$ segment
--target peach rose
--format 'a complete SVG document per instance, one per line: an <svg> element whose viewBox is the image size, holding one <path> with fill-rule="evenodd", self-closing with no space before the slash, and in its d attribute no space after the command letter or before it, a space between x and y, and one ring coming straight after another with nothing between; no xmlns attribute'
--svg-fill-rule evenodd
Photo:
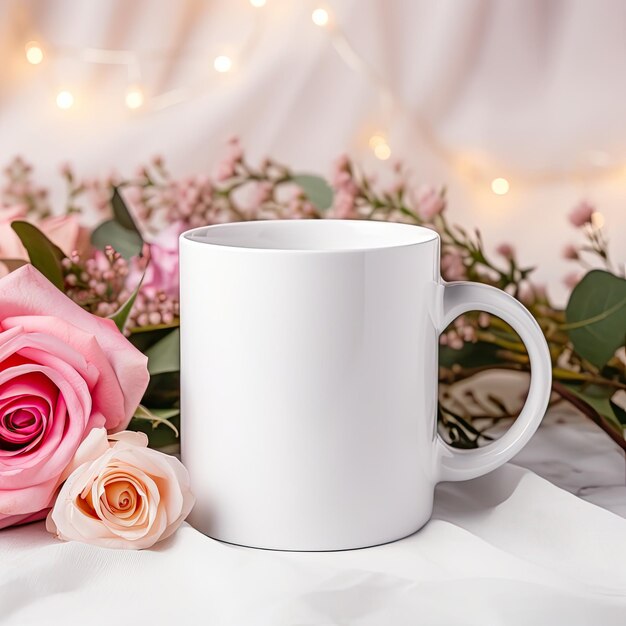
<svg viewBox="0 0 626 626"><path fill-rule="evenodd" d="M145 549L171 535L180 525L192 509L195 500L190 490L189 475L180 461L174 457L146 447L148 440L144 433L125 431L108 437L104 428L91 431L79 448L73 466L77 466L63 485L53 508L49 513L46 524L47 530L62 540L73 540L109 548Z"/></svg>
<svg viewBox="0 0 626 626"><path fill-rule="evenodd" d="M31 265L25 265L0 280L0 528L42 517L50 506L65 471L83 440L91 429L103 427L111 431L122 430L127 426L146 388L149 379L146 357L129 343L112 321L88 313L65 296Z"/></svg>

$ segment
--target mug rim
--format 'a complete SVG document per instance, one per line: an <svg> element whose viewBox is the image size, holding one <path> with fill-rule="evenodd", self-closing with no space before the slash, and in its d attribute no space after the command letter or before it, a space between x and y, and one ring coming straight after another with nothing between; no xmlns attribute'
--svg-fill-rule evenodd
<svg viewBox="0 0 626 626"><path fill-rule="evenodd" d="M192 228L181 233L179 240L194 245L206 246L213 249L242 251L243 252L303 254L329 254L362 252L406 248L439 241L440 235L433 229L418 225L378 220L319 218L307 219L251 220L208 225ZM221 242L216 238L211 239L205 235L209 233L217 234L232 231L258 231L260 227L267 229L284 229L288 226L295 228L310 228L303 224L315 224L317 228L323 224L322 228L339 228L364 231L386 231L387 243L375 242L371 245L338 246L334 247L312 246L304 247L288 246L256 245L243 243L243 236L239 241L232 239Z"/></svg>

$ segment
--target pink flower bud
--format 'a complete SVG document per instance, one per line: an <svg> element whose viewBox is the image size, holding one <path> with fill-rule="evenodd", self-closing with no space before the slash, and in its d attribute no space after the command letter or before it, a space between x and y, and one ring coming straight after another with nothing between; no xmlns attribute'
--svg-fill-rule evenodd
<svg viewBox="0 0 626 626"><path fill-rule="evenodd" d="M577 205L576 205L569 215L569 222L576 227L581 227L588 223L591 223L591 217L595 211L595 207L587 201L582 201Z"/></svg>
<svg viewBox="0 0 626 626"><path fill-rule="evenodd" d="M63 177L71 180L73 177L73 171L71 166L69 163L65 162L60 167L60 173Z"/></svg>
<svg viewBox="0 0 626 626"><path fill-rule="evenodd" d="M579 253L577 247L572 244L567 244L563 249L562 254L563 258L570 260L577 260L579 257Z"/></svg>
<svg viewBox="0 0 626 626"><path fill-rule="evenodd" d="M235 170L234 165L231 160L223 160L218 166L216 173L216 180L222 182L230 178L235 175Z"/></svg>
<svg viewBox="0 0 626 626"><path fill-rule="evenodd" d="M453 250L443 254L441 262L441 268L442 274L445 279L450 281L463 280L466 278L466 270L463 259L457 250Z"/></svg>
<svg viewBox="0 0 626 626"><path fill-rule="evenodd" d="M496 251L499 255L508 260L512 259L514 255L514 248L510 244L506 243L501 243L496 249Z"/></svg>
<svg viewBox="0 0 626 626"><path fill-rule="evenodd" d="M416 198L418 206L418 214L423 220L428 222L432 220L435 216L443 211L445 207L445 202L443 193L441 189L437 189L431 185L423 185L418 189Z"/></svg>
<svg viewBox="0 0 626 626"><path fill-rule="evenodd" d="M345 171L349 169L350 165L350 160L348 155L344 153L338 156L333 166L335 171Z"/></svg>

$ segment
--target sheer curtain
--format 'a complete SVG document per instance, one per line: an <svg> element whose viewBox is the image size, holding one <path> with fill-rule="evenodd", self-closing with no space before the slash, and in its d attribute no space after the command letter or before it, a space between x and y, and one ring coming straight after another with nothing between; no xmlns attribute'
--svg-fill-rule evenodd
<svg viewBox="0 0 626 626"><path fill-rule="evenodd" d="M491 247L506 239L518 248L523 263L539 265L537 280L548 283L553 294L563 298L562 276L571 268L560 257L560 248L578 234L567 224L566 213L583 196L596 203L606 222L615 258L623 263L626 246L626 127L622 119L626 92L626 5L618 0L583 1L447 0L330 0L324 3L269 0L259 9L244 0L138 0L134 1L0 0L0 159L4 162L19 153L34 164L40 181L63 193L56 171L62 161L72 161L81 175L105 174L113 169L127 175L155 153L163 154L175 174L213 170L229 135L240 135L252 159L269 154L298 168L328 174L333 157L347 150L374 172L391 167L374 158L367 141L375 131L387 134L393 158L404 158L418 180L447 185L453 217L462 224L480 227ZM91 48L131 50L138 62L129 75L126 66L89 62ZM124 94L130 83L140 83L146 97L144 106L133 112L124 107ZM26 63L23 45L33 39L40 42L46 58L38 67ZM310 12L319 5L328 11L333 29L314 26ZM69 89L75 96L75 105L65 112L54 105L58 90ZM506 196L496 196L489 187L491 178L506 176L512 188ZM231 72L215 73L212 60L222 53L233 59Z"/></svg>

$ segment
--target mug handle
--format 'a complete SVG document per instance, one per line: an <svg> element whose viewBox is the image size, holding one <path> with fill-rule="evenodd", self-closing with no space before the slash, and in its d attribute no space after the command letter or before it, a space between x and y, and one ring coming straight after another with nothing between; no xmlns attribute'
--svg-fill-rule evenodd
<svg viewBox="0 0 626 626"><path fill-rule="evenodd" d="M456 449L446 443L437 435L438 459L438 481L454 481L467 480L486 474L508 461L524 447L539 426L549 402L552 376L550 353L541 329L532 315L520 302L505 292L488 285L466 282L444 283L443 302L443 312L440 333L458 316L469 311L482 310L497 316L509 324L520 336L527 349L531 368L530 385L527 398L520 414L507 432L494 442L475 450Z"/></svg>

